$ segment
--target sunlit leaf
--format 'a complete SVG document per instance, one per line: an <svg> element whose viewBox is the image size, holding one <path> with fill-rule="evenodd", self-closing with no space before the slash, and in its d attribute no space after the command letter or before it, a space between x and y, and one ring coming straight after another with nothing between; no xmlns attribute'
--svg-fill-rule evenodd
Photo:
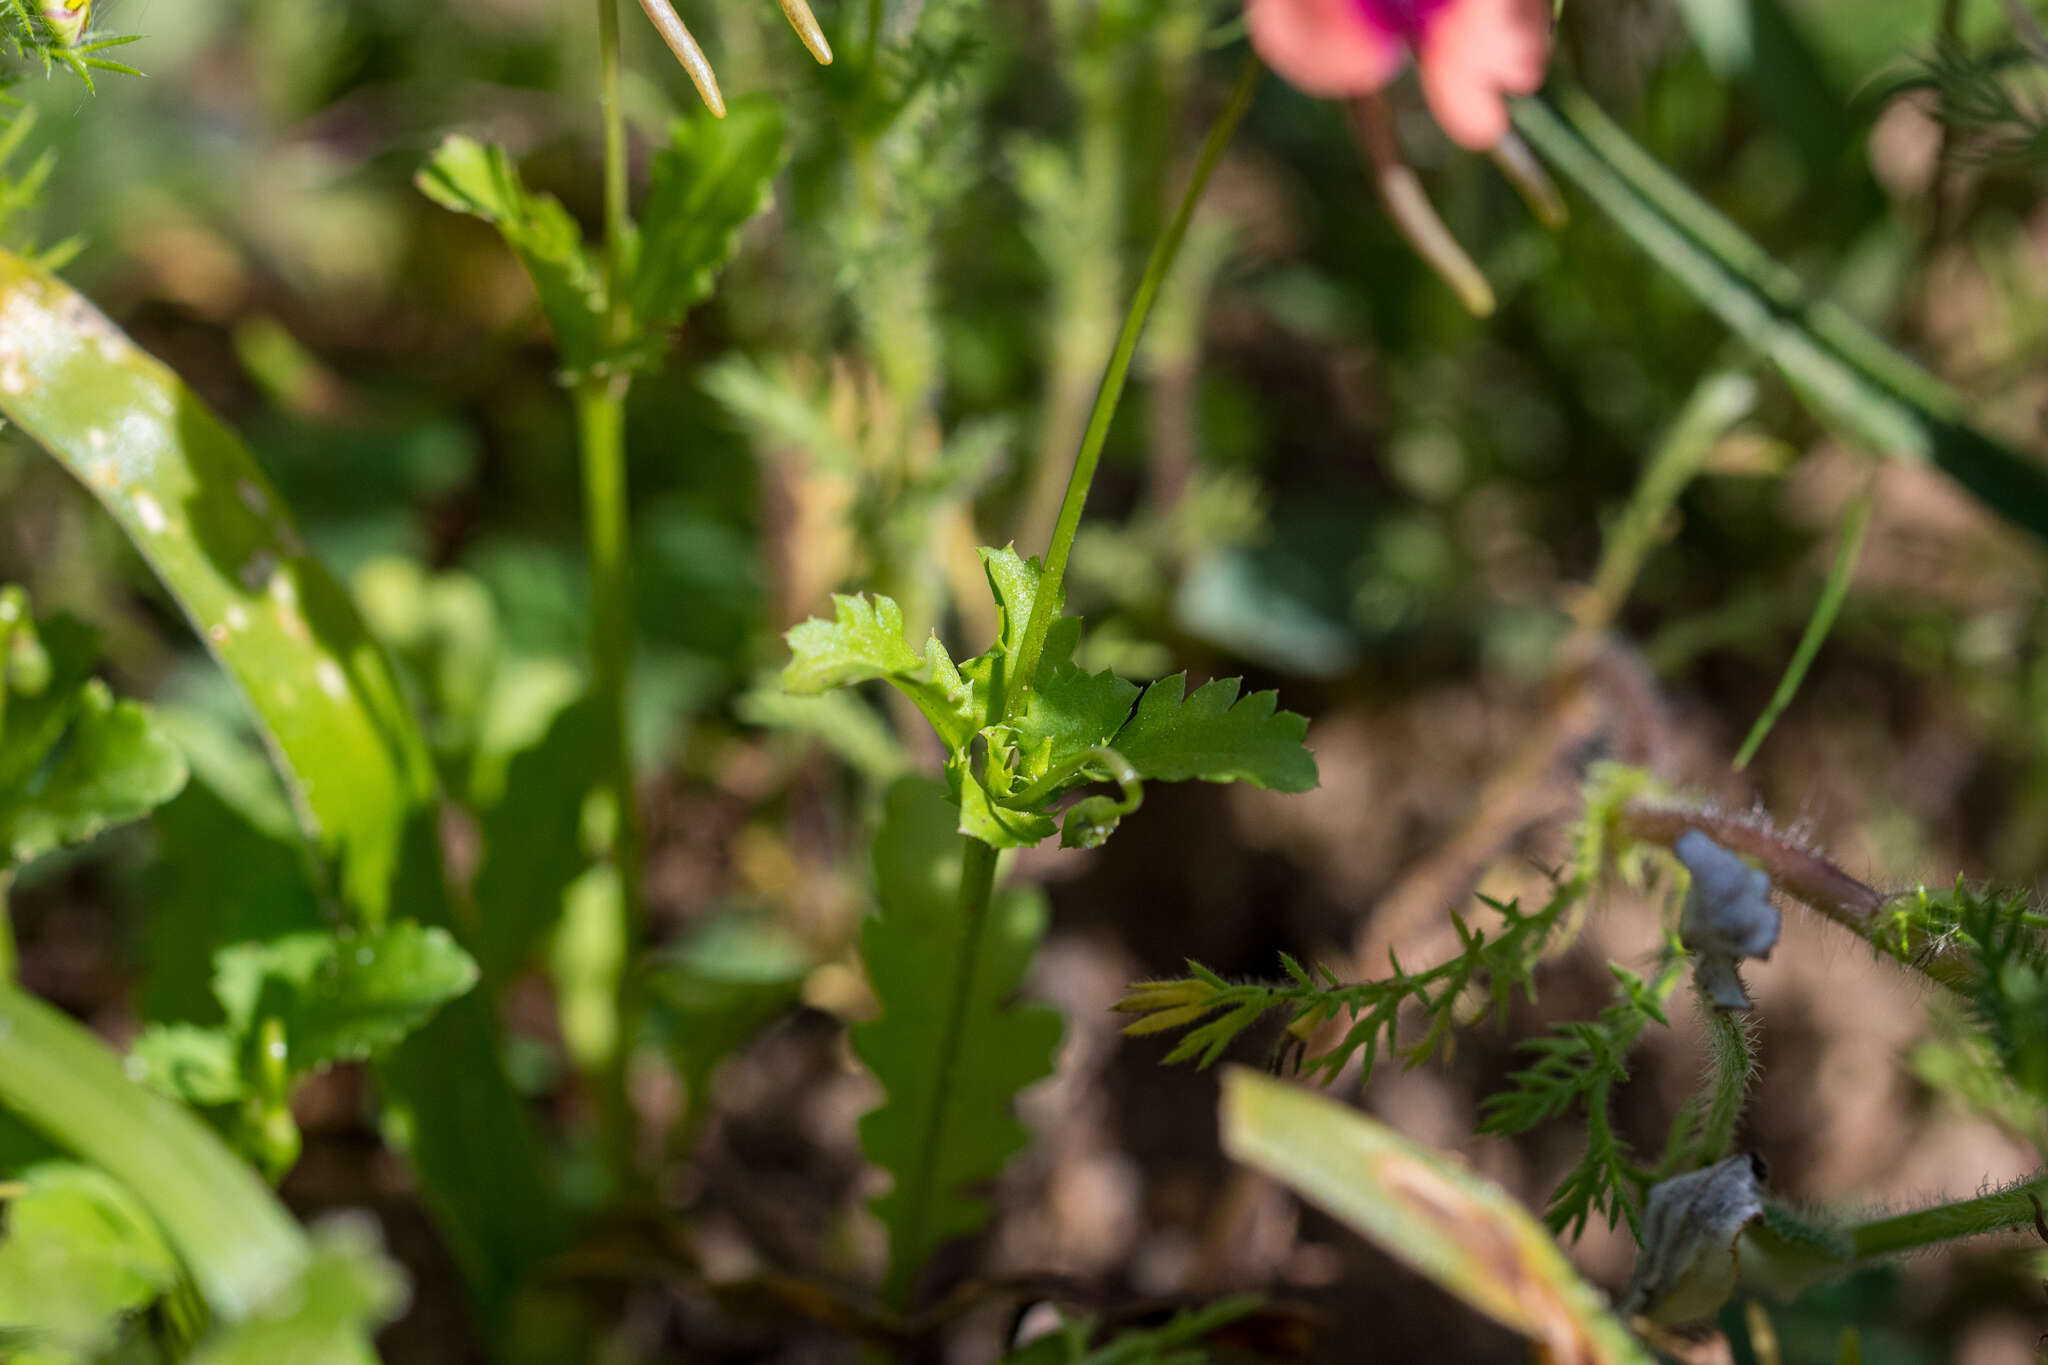
<svg viewBox="0 0 2048 1365"><path fill-rule="evenodd" d="M1218 678L1185 695L1186 674L1175 674L1150 685L1139 700L1133 717L1114 739L1115 748L1147 779L1170 780L1242 781L1284 792L1302 792L1317 785L1315 760L1303 745L1307 720L1296 713L1277 710L1277 693L1256 692L1239 700L1240 680Z"/></svg>
<svg viewBox="0 0 2048 1365"><path fill-rule="evenodd" d="M146 1209L122 1184L97 1169L67 1161L36 1166L13 1177L26 1188L6 1202L5 1237L0 1242L0 1327L23 1334L33 1349L14 1358L31 1365L92 1361L113 1344L121 1329L120 1318L147 1306L178 1280L179 1264Z"/></svg>
<svg viewBox="0 0 2048 1365"><path fill-rule="evenodd" d="M1235 1068L1225 1073L1221 1120L1223 1148L1234 1158L1281 1181L1447 1291L1538 1344L1551 1360L1603 1365L1649 1365L1650 1358L1606 1308L1598 1291L1579 1276L1540 1224L1507 1193L1446 1156L1415 1144L1384 1125L1329 1098L1254 1072Z"/></svg>
<svg viewBox="0 0 2048 1365"><path fill-rule="evenodd" d="M779 102L763 96L732 101L723 120L702 112L673 123L669 144L655 154L641 220L631 292L634 315L649 326L674 325L689 308L709 296L714 276L732 254L740 229L768 203L771 185L783 157L783 118Z"/></svg>

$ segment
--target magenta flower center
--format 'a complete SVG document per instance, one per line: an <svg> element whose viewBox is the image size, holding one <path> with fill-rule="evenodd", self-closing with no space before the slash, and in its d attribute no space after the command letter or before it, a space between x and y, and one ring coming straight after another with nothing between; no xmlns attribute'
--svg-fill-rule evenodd
<svg viewBox="0 0 2048 1365"><path fill-rule="evenodd" d="M1366 22L1382 32L1411 44L1418 42L1432 17L1453 0L1352 0Z"/></svg>

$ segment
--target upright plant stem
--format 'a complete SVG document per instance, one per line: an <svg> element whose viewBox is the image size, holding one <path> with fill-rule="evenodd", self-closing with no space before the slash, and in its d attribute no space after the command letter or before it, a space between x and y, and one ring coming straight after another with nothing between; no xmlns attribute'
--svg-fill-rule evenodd
<svg viewBox="0 0 2048 1365"><path fill-rule="evenodd" d="M14 984L18 969L18 949L11 916L10 900L12 877L11 873L0 873L0 986Z"/></svg>
<svg viewBox="0 0 2048 1365"><path fill-rule="evenodd" d="M599 712L600 775L597 790L611 817L609 856L619 882L620 941L629 955L637 941L641 917L638 826L626 725L632 646L628 483L624 434L624 405L630 378L624 372L589 374L577 379L574 396L582 463L586 538L591 577L591 681ZM609 340L623 343L632 325L625 293L624 243L627 226L626 142L619 86L620 38L616 0L597 0L604 151L604 261ZM618 1189L627 1182L632 1156L630 1110L625 1091L632 1022L631 971L622 972L617 998L619 1028L603 1085L604 1147Z"/></svg>
<svg viewBox="0 0 2048 1365"><path fill-rule="evenodd" d="M1157 294L1176 257L1201 194L1250 103L1263 69L1256 57L1250 55L1204 141L1175 215L1155 244L1130 305L1090 413L1054 529L1017 662L1002 700L1002 718L1009 721L1020 714L1035 678L1047 631L1057 613L1064 573L1083 510L1139 339Z"/></svg>

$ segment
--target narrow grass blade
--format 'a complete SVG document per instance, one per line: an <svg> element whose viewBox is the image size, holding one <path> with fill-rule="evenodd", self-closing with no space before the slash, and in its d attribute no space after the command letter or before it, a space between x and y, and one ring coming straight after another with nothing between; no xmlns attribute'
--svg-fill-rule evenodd
<svg viewBox="0 0 2048 1365"><path fill-rule="evenodd" d="M2048 466L1969 425L1960 396L1882 342L1839 308L1811 299L1796 276L1669 174L1579 92L1564 92L1554 105L1538 98L1516 101L1513 121L1524 137L1680 283L1774 364L1821 418L1884 455L1926 460L1940 468L2002 518L2048 540Z"/></svg>
<svg viewBox="0 0 2048 1365"><path fill-rule="evenodd" d="M1843 606L1860 556L1872 509L1872 488L1866 487L1850 505L1842 528L1835 558L1811 617L1778 686L1751 729L1732 765L1736 771L1744 770L1783 711L1787 708Z"/></svg>

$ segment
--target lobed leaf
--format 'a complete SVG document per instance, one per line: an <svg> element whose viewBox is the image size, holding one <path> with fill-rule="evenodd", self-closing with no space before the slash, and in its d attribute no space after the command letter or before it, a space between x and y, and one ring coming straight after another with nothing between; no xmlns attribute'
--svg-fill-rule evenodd
<svg viewBox="0 0 2048 1365"><path fill-rule="evenodd" d="M785 635L793 656L781 675L783 689L800 696L816 695L831 689L884 678L908 696L930 722L951 754L962 755L982 722L972 690L935 636L928 640L923 660L904 643L904 619L900 608L892 598L833 595L834 621L812 618L791 628Z"/></svg>
<svg viewBox="0 0 2048 1365"><path fill-rule="evenodd" d="M904 778L890 788L873 846L878 913L863 926L860 948L881 1015L852 1029L853 1049L887 1093L883 1105L864 1116L859 1128L862 1151L893 1178L893 1187L872 1205L890 1237L889 1298L902 1303L926 1259L943 1242L977 1231L988 1215L974 1189L996 1177L1027 1137L1010 1106L1018 1091L1050 1074L1061 1029L1058 1013L1042 1007L1010 1005L1045 926L1045 906L1036 895L998 895L978 924L959 904L958 885L962 860L956 813L943 788L928 779Z"/></svg>
<svg viewBox="0 0 2048 1365"><path fill-rule="evenodd" d="M415 186L427 197L444 208L478 218L493 225L527 271L553 329L566 372L582 374L613 357L607 357L603 276L586 253L577 224L557 198L528 190L505 148L450 134L415 175Z"/></svg>
<svg viewBox="0 0 2048 1365"><path fill-rule="evenodd" d="M292 1071L296 1073L375 1056L397 1044L445 1003L468 992L479 976L475 962L444 929L399 920L381 931L294 934L264 943L232 945L216 954L215 990L233 1028L244 1035L268 1016L283 1020Z"/></svg>
<svg viewBox="0 0 2048 1365"><path fill-rule="evenodd" d="M1158 780L1246 781L1260 787L1286 792L1312 790L1318 779L1314 758L1303 745L1307 721L1296 713L1276 710L1277 694L1267 690L1238 699L1239 679L1215 679L1185 697L1185 673L1158 680L1145 690L1129 723L1115 736L1115 748L1144 778Z"/></svg>
<svg viewBox="0 0 2048 1365"><path fill-rule="evenodd" d="M29 1349L8 1357L29 1365L66 1365L100 1358L119 1338L122 1318L147 1307L178 1281L179 1263L145 1207L123 1184L94 1167L62 1161L40 1164L15 1176L23 1189L7 1201L6 1237L0 1241L0 1330L20 1334Z"/></svg>
<svg viewBox="0 0 2048 1365"><path fill-rule="evenodd" d="M632 312L646 326L675 325L690 308L709 295L715 275L733 253L740 229L769 203L771 185L785 155L783 117L778 102L764 96L733 101L722 120L704 112L673 122L669 144L655 155L641 221L631 287Z"/></svg>
<svg viewBox="0 0 2048 1365"><path fill-rule="evenodd" d="M69 617L59 617L35 629L26 622L0 622L0 646L33 638L40 658L33 693L10 687L0 722L0 868L22 864L65 846L89 840L107 827L137 819L176 795L187 779L187 767L177 747L159 730L142 704L113 698L104 684L89 676L97 646L95 633Z"/></svg>

